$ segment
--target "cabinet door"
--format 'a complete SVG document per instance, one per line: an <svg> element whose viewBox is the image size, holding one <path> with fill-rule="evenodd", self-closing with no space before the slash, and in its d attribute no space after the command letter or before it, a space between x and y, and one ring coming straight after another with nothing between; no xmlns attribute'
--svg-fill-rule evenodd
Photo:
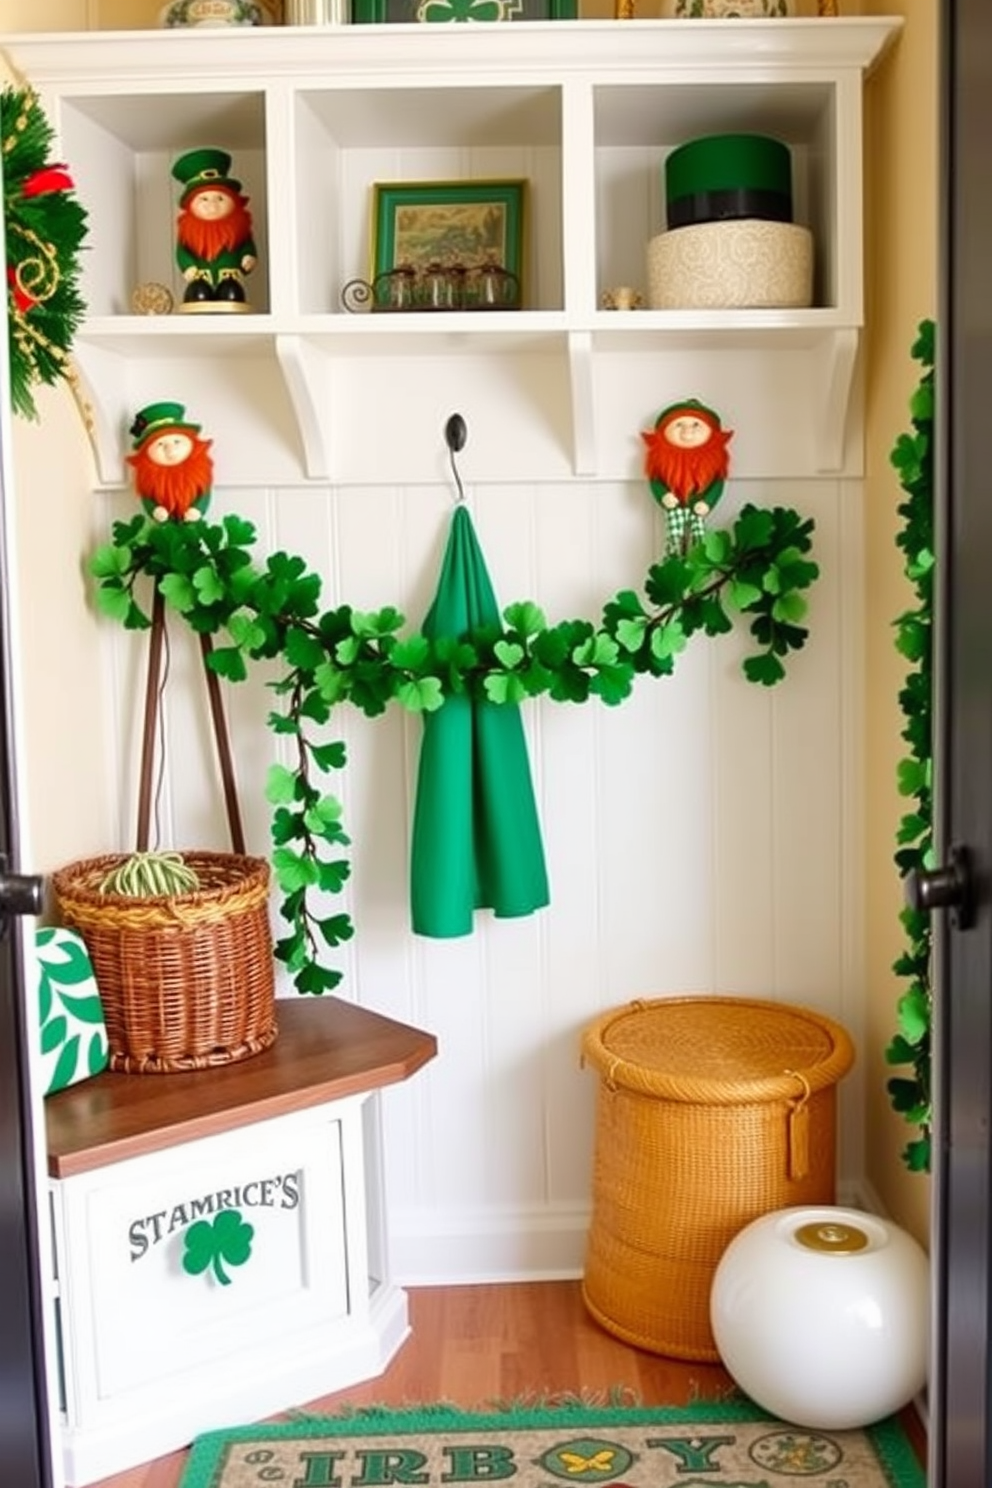
<svg viewBox="0 0 992 1488"><path fill-rule="evenodd" d="M344 1189L345 1122L323 1109L191 1143L69 1179L63 1184L62 1309L70 1385L70 1415L83 1424L99 1414L119 1412L123 1403L182 1376L188 1390L222 1373L251 1370L262 1356L346 1319L354 1290L348 1268L354 1262L364 1287L365 1255L352 1256L346 1231Z"/></svg>

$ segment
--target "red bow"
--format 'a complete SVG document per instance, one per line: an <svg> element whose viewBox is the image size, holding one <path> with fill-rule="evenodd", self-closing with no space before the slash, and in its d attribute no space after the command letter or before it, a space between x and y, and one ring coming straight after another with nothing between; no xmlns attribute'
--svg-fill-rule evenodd
<svg viewBox="0 0 992 1488"><path fill-rule="evenodd" d="M22 185L22 196L33 197L51 192L71 190L75 187L66 167L62 165L51 165L39 169L26 178Z"/></svg>

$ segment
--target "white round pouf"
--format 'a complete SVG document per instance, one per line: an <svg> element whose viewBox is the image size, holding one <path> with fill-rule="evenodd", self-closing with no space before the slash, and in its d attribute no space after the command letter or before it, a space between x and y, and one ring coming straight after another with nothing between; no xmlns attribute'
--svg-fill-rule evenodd
<svg viewBox="0 0 992 1488"><path fill-rule="evenodd" d="M739 1387L758 1404L785 1421L808 1428L842 1430L866 1426L904 1407L926 1382L929 1308L929 1268L925 1252L909 1234L891 1223L854 1209L825 1206L780 1210L748 1224L725 1249L714 1274L710 1302L712 1332L723 1363Z"/></svg>

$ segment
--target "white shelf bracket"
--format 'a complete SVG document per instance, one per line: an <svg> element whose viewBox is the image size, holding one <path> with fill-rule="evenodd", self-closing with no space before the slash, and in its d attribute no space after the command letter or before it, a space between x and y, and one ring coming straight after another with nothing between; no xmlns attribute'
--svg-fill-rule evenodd
<svg viewBox="0 0 992 1488"><path fill-rule="evenodd" d="M825 474L843 469L850 397L859 347L860 333L855 327L836 329L819 348L815 365L813 393L816 403L814 418L817 464L818 469Z"/></svg>
<svg viewBox="0 0 992 1488"><path fill-rule="evenodd" d="M303 336L284 334L275 337L276 353L294 411L302 444L305 474L311 480L329 480L331 475L328 441L329 377L327 359L320 349Z"/></svg>
<svg viewBox="0 0 992 1488"><path fill-rule="evenodd" d="M593 361L591 332L569 332L568 349L571 393L573 468L576 476L593 476L596 472L596 435L593 387Z"/></svg>

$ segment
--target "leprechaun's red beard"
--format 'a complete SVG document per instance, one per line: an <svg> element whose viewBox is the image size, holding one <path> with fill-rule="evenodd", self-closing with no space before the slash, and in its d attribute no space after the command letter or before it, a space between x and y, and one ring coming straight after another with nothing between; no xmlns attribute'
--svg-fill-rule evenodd
<svg viewBox="0 0 992 1488"><path fill-rule="evenodd" d="M220 219L201 219L192 214L188 205L180 211L177 221L177 234L179 242L197 258L210 261L237 248L252 237L252 220L245 204L246 198L230 194L235 209L228 215Z"/></svg>
<svg viewBox="0 0 992 1488"><path fill-rule="evenodd" d="M139 496L152 501L177 519L183 519L196 500L211 491L213 478L213 464L209 452L212 441L193 437L193 448L188 458L180 465L162 465L151 459L146 448L126 457L134 472L134 485Z"/></svg>
<svg viewBox="0 0 992 1488"><path fill-rule="evenodd" d="M711 435L703 445L688 448L672 444L665 436L664 426L641 434L648 448L646 471L649 480L657 480L676 496L680 504L687 505L693 496L704 492L716 482L726 478L729 468L728 444L734 433L711 426ZM702 417L697 411L693 417Z"/></svg>

